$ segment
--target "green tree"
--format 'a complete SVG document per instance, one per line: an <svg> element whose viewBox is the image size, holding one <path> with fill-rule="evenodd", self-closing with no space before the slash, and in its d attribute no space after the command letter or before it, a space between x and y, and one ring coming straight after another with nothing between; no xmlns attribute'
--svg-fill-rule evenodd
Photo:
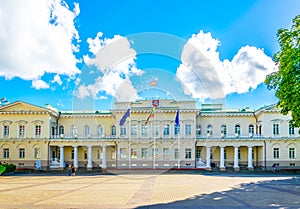
<svg viewBox="0 0 300 209"><path fill-rule="evenodd" d="M291 125L295 127L300 127L300 14L293 19L292 26L290 30L286 29L279 29L277 34L280 50L274 55L274 59L278 66L278 71L267 76L265 82L267 85L268 89L274 89L276 92L276 96L279 100L277 106L281 109L281 113L286 114L291 113L293 118L290 122Z"/></svg>

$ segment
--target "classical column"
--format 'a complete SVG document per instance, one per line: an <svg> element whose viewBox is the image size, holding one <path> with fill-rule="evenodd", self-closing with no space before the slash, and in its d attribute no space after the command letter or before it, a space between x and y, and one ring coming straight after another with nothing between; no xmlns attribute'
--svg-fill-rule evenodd
<svg viewBox="0 0 300 209"><path fill-rule="evenodd" d="M220 169L221 171L225 171L224 158L224 146L220 146Z"/></svg>
<svg viewBox="0 0 300 209"><path fill-rule="evenodd" d="M106 146L102 146L102 168L106 168L107 167L106 162Z"/></svg>
<svg viewBox="0 0 300 209"><path fill-rule="evenodd" d="M87 169L90 170L92 169L92 147L90 144L88 147L88 162Z"/></svg>
<svg viewBox="0 0 300 209"><path fill-rule="evenodd" d="M252 146L248 146L248 170L253 170L252 154Z"/></svg>
<svg viewBox="0 0 300 209"><path fill-rule="evenodd" d="M238 157L238 152L239 146L235 146L234 149L234 170L239 170Z"/></svg>
<svg viewBox="0 0 300 209"><path fill-rule="evenodd" d="M64 146L62 146L64 145L60 146L60 168L63 169L64 169Z"/></svg>
<svg viewBox="0 0 300 209"><path fill-rule="evenodd" d="M207 146L206 149L206 168L207 170L211 170L211 166L210 163L211 165L210 161L210 157L211 153L210 148L212 148Z"/></svg>
<svg viewBox="0 0 300 209"><path fill-rule="evenodd" d="M78 146L73 146L74 148L74 167L77 168L78 168Z"/></svg>

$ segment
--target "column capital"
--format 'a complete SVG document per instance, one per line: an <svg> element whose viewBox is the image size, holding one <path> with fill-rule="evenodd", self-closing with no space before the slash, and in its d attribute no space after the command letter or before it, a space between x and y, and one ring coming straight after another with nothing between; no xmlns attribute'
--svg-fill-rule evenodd
<svg viewBox="0 0 300 209"><path fill-rule="evenodd" d="M227 146L225 145L222 145L218 147L222 148L225 148Z"/></svg>
<svg viewBox="0 0 300 209"><path fill-rule="evenodd" d="M74 145L71 147L75 148L78 148L78 145Z"/></svg>
<svg viewBox="0 0 300 209"><path fill-rule="evenodd" d="M247 145L248 148L253 148L253 145Z"/></svg>
<svg viewBox="0 0 300 209"><path fill-rule="evenodd" d="M235 145L234 148L239 148L241 146Z"/></svg>
<svg viewBox="0 0 300 209"><path fill-rule="evenodd" d="M92 145L87 145L88 148L92 148L94 146Z"/></svg>
<svg viewBox="0 0 300 209"><path fill-rule="evenodd" d="M60 148L64 148L64 145L59 145Z"/></svg>

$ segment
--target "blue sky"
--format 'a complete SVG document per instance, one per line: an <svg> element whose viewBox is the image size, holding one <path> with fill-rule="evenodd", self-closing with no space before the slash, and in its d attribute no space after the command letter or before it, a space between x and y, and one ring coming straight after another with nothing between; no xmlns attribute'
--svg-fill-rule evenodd
<svg viewBox="0 0 300 209"><path fill-rule="evenodd" d="M179 99L193 99L199 103L206 102L224 102L227 108L241 108L248 107L256 109L277 101L273 91L268 91L263 83L265 75L276 70L271 59L278 48L276 33L279 28L290 28L293 18L300 13L300 3L296 0L286 0L202 1L65 1L55 0L34 2L13 0L0 3L0 98L5 97L11 102L20 100L41 106L49 104L60 109L110 109L115 101L131 100L156 97ZM154 87L148 86L154 79L158 84Z"/></svg>

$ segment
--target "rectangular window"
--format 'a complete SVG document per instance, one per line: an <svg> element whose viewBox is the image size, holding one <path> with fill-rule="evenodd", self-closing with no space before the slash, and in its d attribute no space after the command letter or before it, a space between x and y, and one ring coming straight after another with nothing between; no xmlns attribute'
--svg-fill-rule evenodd
<svg viewBox="0 0 300 209"><path fill-rule="evenodd" d="M254 149L252 149L252 159L254 159Z"/></svg>
<svg viewBox="0 0 300 209"><path fill-rule="evenodd" d="M191 149L187 148L189 149L185 149L185 158L187 159L191 159L191 153L192 153Z"/></svg>
<svg viewBox="0 0 300 209"><path fill-rule="evenodd" d="M72 150L71 153L71 159L74 160L74 150Z"/></svg>
<svg viewBox="0 0 300 209"><path fill-rule="evenodd" d="M116 152L115 148L112 148L111 153L111 157L112 159L116 159Z"/></svg>
<svg viewBox="0 0 300 209"><path fill-rule="evenodd" d="M120 129L120 134L121 136L125 136L126 134L126 127L125 126L121 126Z"/></svg>
<svg viewBox="0 0 300 209"><path fill-rule="evenodd" d="M159 126L158 125L154 125L153 128L154 134L155 136L159 136Z"/></svg>
<svg viewBox="0 0 300 209"><path fill-rule="evenodd" d="M20 137L24 137L25 135L25 125L19 125L19 135Z"/></svg>
<svg viewBox="0 0 300 209"><path fill-rule="evenodd" d="M142 159L147 159L148 157L148 148L142 148L141 151L141 155Z"/></svg>
<svg viewBox="0 0 300 209"><path fill-rule="evenodd" d="M8 148L4 148L3 151L3 158L9 158L9 149Z"/></svg>
<svg viewBox="0 0 300 209"><path fill-rule="evenodd" d="M142 125L142 135L143 137L147 137L148 135L148 126L144 125Z"/></svg>
<svg viewBox="0 0 300 209"><path fill-rule="evenodd" d="M296 164L294 163L290 163L290 166L296 166Z"/></svg>
<svg viewBox="0 0 300 209"><path fill-rule="evenodd" d="M84 158L85 160L88 159L88 155L87 151L84 151Z"/></svg>
<svg viewBox="0 0 300 209"><path fill-rule="evenodd" d="M295 133L295 131L294 127L292 127L289 123L289 135L294 135Z"/></svg>
<svg viewBox="0 0 300 209"><path fill-rule="evenodd" d="M101 151L99 150L97 150L97 158L98 160L101 159Z"/></svg>
<svg viewBox="0 0 300 209"><path fill-rule="evenodd" d="M201 136L201 127L198 123L196 126L196 136Z"/></svg>
<svg viewBox="0 0 300 209"><path fill-rule="evenodd" d="M35 136L41 136L41 125L35 125Z"/></svg>
<svg viewBox="0 0 300 209"><path fill-rule="evenodd" d="M164 159L169 158L169 148L163 148L163 157Z"/></svg>
<svg viewBox="0 0 300 209"><path fill-rule="evenodd" d="M131 134L133 137L137 137L138 127L137 125L132 125L131 128Z"/></svg>
<svg viewBox="0 0 300 209"><path fill-rule="evenodd" d="M152 157L158 158L159 154L158 152L158 148L156 148L154 149L153 147L152 152Z"/></svg>
<svg viewBox="0 0 300 209"><path fill-rule="evenodd" d="M24 148L20 148L19 151L19 158L25 158L25 149Z"/></svg>
<svg viewBox="0 0 300 209"><path fill-rule="evenodd" d="M277 124L273 124L273 134L275 135L279 135L279 124L275 123Z"/></svg>
<svg viewBox="0 0 300 209"><path fill-rule="evenodd" d="M278 159L280 157L279 148L274 148L273 151L273 158Z"/></svg>
<svg viewBox="0 0 300 209"><path fill-rule="evenodd" d="M170 134L170 125L168 124L164 126L163 135L165 136L169 136Z"/></svg>
<svg viewBox="0 0 300 209"><path fill-rule="evenodd" d="M294 159L295 157L295 148L289 148L289 157L290 159Z"/></svg>
<svg viewBox="0 0 300 209"><path fill-rule="evenodd" d="M40 148L34 148L34 157L35 159L39 159L40 157Z"/></svg>
<svg viewBox="0 0 300 209"><path fill-rule="evenodd" d="M241 159L241 152L239 148L238 151L238 159Z"/></svg>
<svg viewBox="0 0 300 209"><path fill-rule="evenodd" d="M197 149L196 152L196 156L197 160L199 158L201 158L201 150Z"/></svg>
<svg viewBox="0 0 300 209"><path fill-rule="evenodd" d="M9 132L10 130L8 125L4 125L3 130L3 135L4 137L8 137L9 136Z"/></svg>
<svg viewBox="0 0 300 209"><path fill-rule="evenodd" d="M131 148L130 150L130 154L131 158L132 158L136 159L137 157L137 149L135 148Z"/></svg>
<svg viewBox="0 0 300 209"><path fill-rule="evenodd" d="M176 147L174 150L174 158L177 159L179 158L179 151Z"/></svg>
<svg viewBox="0 0 300 209"><path fill-rule="evenodd" d="M186 124L185 127L185 134L186 136L190 136L191 134L191 124Z"/></svg>
<svg viewBox="0 0 300 209"><path fill-rule="evenodd" d="M122 159L126 158L126 148L120 148L120 158Z"/></svg>
<svg viewBox="0 0 300 209"><path fill-rule="evenodd" d="M179 135L180 133L180 126L174 126L174 135Z"/></svg>
<svg viewBox="0 0 300 209"><path fill-rule="evenodd" d="M227 158L227 151L228 150L224 149L224 160L228 159Z"/></svg>

